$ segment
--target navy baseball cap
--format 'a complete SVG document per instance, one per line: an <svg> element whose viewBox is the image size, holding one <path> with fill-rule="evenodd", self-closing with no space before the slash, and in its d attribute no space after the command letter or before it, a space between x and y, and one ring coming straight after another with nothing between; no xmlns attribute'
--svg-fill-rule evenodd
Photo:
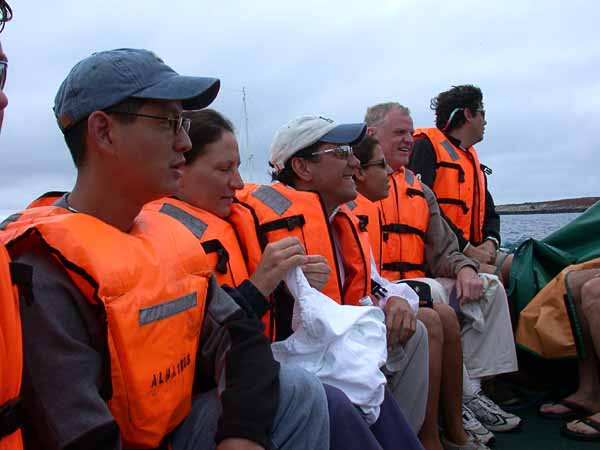
<svg viewBox="0 0 600 450"><path fill-rule="evenodd" d="M207 107L217 96L221 82L216 78L182 76L169 67L155 54L149 50L125 48L94 53L76 64L62 83L55 98L54 110L59 126L63 132L95 111L106 109L129 98L164 100L181 100L184 110L195 110Z"/></svg>

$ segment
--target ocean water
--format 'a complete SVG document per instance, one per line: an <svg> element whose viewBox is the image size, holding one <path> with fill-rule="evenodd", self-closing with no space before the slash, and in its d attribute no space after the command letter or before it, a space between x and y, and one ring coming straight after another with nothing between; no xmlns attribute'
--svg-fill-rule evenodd
<svg viewBox="0 0 600 450"><path fill-rule="evenodd" d="M573 220L581 214L579 213L562 213L560 214L536 214L514 215L501 215L501 225L502 247L510 248L528 238L541 239L552 233Z"/></svg>

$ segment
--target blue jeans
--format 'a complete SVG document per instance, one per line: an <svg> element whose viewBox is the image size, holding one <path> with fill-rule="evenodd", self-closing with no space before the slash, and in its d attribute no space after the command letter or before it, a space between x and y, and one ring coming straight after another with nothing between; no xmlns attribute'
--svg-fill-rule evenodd
<svg viewBox="0 0 600 450"><path fill-rule="evenodd" d="M270 437L273 444L279 450L329 450L329 420L326 397L322 384L316 377L298 367L281 365L280 374L280 395L279 404ZM218 419L221 413L221 405L216 390L212 390L198 396L194 399L191 412L173 434L173 450L211 450L216 448L214 437L216 433Z"/></svg>

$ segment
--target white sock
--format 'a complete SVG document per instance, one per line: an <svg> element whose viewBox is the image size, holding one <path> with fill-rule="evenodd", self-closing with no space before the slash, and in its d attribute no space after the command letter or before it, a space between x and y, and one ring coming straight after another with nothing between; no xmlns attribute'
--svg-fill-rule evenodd
<svg viewBox="0 0 600 450"><path fill-rule="evenodd" d="M481 378L470 378L467 376L463 378L463 397L471 397L476 395L481 389Z"/></svg>

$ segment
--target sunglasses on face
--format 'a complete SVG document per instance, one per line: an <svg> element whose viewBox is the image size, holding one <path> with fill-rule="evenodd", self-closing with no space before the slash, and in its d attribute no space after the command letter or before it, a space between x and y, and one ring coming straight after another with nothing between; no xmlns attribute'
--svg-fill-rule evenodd
<svg viewBox="0 0 600 450"><path fill-rule="evenodd" d="M329 153L334 153L335 156L340 159L348 159L353 153L352 147L348 145L343 145L331 149L321 150L311 153L311 155L317 155Z"/></svg>
<svg viewBox="0 0 600 450"><path fill-rule="evenodd" d="M118 114L125 115L163 120L168 122L174 135L178 135L182 129L187 133L189 132L191 123L191 119L182 117L182 116L175 117L159 116L143 114L124 111L109 111L108 114Z"/></svg>
<svg viewBox="0 0 600 450"><path fill-rule="evenodd" d="M6 83L7 73L7 65L8 65L7 61L0 60L0 90L2 90L3 92Z"/></svg>
<svg viewBox="0 0 600 450"><path fill-rule="evenodd" d="M373 166L378 167L382 169L386 169L387 165L385 158L384 157L383 159L372 161L362 164L361 165L362 168L372 167Z"/></svg>

